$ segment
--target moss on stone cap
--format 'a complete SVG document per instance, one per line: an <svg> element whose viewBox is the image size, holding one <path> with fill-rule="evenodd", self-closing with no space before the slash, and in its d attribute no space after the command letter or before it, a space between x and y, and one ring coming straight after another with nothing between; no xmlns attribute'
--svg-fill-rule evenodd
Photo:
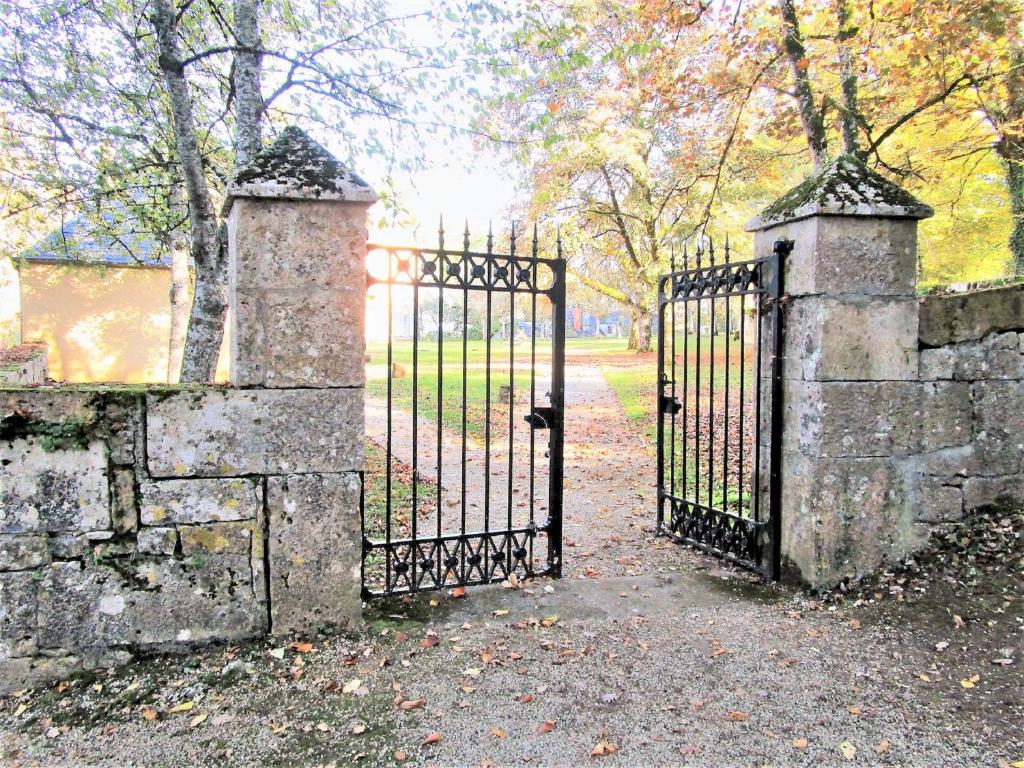
<svg viewBox="0 0 1024 768"><path fill-rule="evenodd" d="M224 210L229 210L233 199L248 197L346 201L368 203L376 202L378 197L371 186L296 126L289 126L283 130L276 140L256 155L247 166L240 171L228 187Z"/></svg>
<svg viewBox="0 0 1024 768"><path fill-rule="evenodd" d="M863 161L852 155L840 155L823 167L820 171L786 193L747 224L746 231L759 230L816 215L849 216L919 219L932 217L933 209L896 184L869 168Z"/></svg>

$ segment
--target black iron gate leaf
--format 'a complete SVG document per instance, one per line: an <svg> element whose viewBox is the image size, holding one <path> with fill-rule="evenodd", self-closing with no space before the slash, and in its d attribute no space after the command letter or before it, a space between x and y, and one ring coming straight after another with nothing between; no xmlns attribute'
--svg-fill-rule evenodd
<svg viewBox="0 0 1024 768"><path fill-rule="evenodd" d="M507 253L495 253L490 232L485 252L472 251L467 226L461 248L446 249L442 224L437 248L368 245L368 306L379 308L367 324L384 339L378 348L368 347L367 407L368 469L363 475L362 532L362 588L364 599L545 575L561 575L561 543L564 381L565 266L559 237L553 257L541 257L536 227L527 254L518 253L514 226ZM538 404L538 395L548 397L547 405Z"/></svg>
<svg viewBox="0 0 1024 768"><path fill-rule="evenodd" d="M782 260L793 244L779 240L770 256L733 263L728 239L718 264L712 242L699 243L692 254L684 249L682 270L677 271L673 256L672 272L659 279L657 444L658 500L657 533L712 553L776 580L779 576L781 457L781 324Z"/></svg>

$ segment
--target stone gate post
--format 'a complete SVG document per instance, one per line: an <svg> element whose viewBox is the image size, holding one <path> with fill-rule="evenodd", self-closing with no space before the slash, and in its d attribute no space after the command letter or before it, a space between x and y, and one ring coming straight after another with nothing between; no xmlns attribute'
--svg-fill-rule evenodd
<svg viewBox="0 0 1024 768"><path fill-rule="evenodd" d="M276 634L313 631L321 625L346 626L357 620L360 611L359 570L361 560L359 516L360 488L358 473L363 463L365 269L367 208L378 199L371 187L298 129L290 126L240 173L228 188L229 286L231 313L231 382L236 387L274 393L272 408L290 413L289 424L304 449L284 453L266 475L264 489L271 630ZM331 431L308 428L325 420L344 425Z"/></svg>
<svg viewBox="0 0 1024 768"><path fill-rule="evenodd" d="M749 223L758 255L770 253L775 240L791 240L794 248L785 261L783 285L787 297L783 327L782 549L783 569L814 586L831 584L869 571L912 550L920 534L911 523L899 458L927 439L922 426L918 378L917 221L932 215L932 210L904 190L867 168L860 160L844 154L778 200Z"/></svg>

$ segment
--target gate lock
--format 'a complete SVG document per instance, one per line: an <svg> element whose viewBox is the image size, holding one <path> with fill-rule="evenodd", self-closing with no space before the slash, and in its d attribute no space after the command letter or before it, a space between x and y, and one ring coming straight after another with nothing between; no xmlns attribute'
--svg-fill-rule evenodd
<svg viewBox="0 0 1024 768"><path fill-rule="evenodd" d="M680 411L682 406L678 398L666 395L661 395L660 400L660 409L662 414L675 415Z"/></svg>
<svg viewBox="0 0 1024 768"><path fill-rule="evenodd" d="M549 406L535 406L530 414L524 415L524 420L535 430L550 429L554 421L554 408Z"/></svg>

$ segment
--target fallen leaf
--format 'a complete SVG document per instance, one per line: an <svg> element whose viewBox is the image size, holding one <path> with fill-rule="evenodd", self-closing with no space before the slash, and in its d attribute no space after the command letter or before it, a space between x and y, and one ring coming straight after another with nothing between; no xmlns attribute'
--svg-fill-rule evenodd
<svg viewBox="0 0 1024 768"><path fill-rule="evenodd" d="M172 707L168 711L167 709L168 713L178 713L190 711L194 705L194 701L187 701Z"/></svg>
<svg viewBox="0 0 1024 768"><path fill-rule="evenodd" d="M883 754L888 751L891 746L889 740L883 739L873 750L878 754Z"/></svg>
<svg viewBox="0 0 1024 768"><path fill-rule="evenodd" d="M399 705L403 711L409 711L424 706L427 701L424 699L414 699L402 701Z"/></svg>
<svg viewBox="0 0 1024 768"><path fill-rule="evenodd" d="M972 675L971 677L963 679L959 682L961 686L966 689L973 689L980 680L980 675Z"/></svg>
<svg viewBox="0 0 1024 768"><path fill-rule="evenodd" d="M439 743L443 738L441 733L435 731L428 734L422 743L424 746Z"/></svg>
<svg viewBox="0 0 1024 768"><path fill-rule="evenodd" d="M282 646L281 648L277 648L269 650L269 655L279 660L283 660L285 652L285 650Z"/></svg>
<svg viewBox="0 0 1024 768"><path fill-rule="evenodd" d="M22 703L18 705L14 714L15 718L20 716L29 709L29 705Z"/></svg>
<svg viewBox="0 0 1024 768"><path fill-rule="evenodd" d="M355 735L359 735L366 732L367 728L366 724L361 722L357 722L352 724L350 732Z"/></svg>
<svg viewBox="0 0 1024 768"><path fill-rule="evenodd" d="M451 592L451 596L454 598L464 598L466 595L466 588L463 586L459 586L454 588Z"/></svg>
<svg viewBox="0 0 1024 768"><path fill-rule="evenodd" d="M849 713L856 716L862 714L862 708L858 706L849 706L848 709Z"/></svg>
<svg viewBox="0 0 1024 768"><path fill-rule="evenodd" d="M473 678L478 678L481 673L481 669L477 668L468 668L461 673L465 676Z"/></svg>
<svg viewBox="0 0 1024 768"><path fill-rule="evenodd" d="M401 750L397 750L394 755L395 760L400 763L405 761L407 758L407 754Z"/></svg>
<svg viewBox="0 0 1024 768"><path fill-rule="evenodd" d="M525 693L518 697L518 701L521 703L529 703L533 702L536 698L531 694Z"/></svg>
<svg viewBox="0 0 1024 768"><path fill-rule="evenodd" d="M559 620L559 615L553 615L545 618L540 623L545 627L551 627L555 625Z"/></svg>
<svg viewBox="0 0 1024 768"><path fill-rule="evenodd" d="M490 734L495 737L499 739L503 739L507 737L507 731L500 727L495 727L490 730Z"/></svg>
<svg viewBox="0 0 1024 768"><path fill-rule="evenodd" d="M313 650L313 644L308 642L292 642L289 647L299 653L308 653Z"/></svg>
<svg viewBox="0 0 1024 768"><path fill-rule="evenodd" d="M715 658L729 653L729 650L724 648L719 648L711 653L711 657Z"/></svg>
<svg viewBox="0 0 1024 768"><path fill-rule="evenodd" d="M808 745L808 739L800 737L802 738L797 738L792 741L792 746L797 749L801 750L805 749Z"/></svg>
<svg viewBox="0 0 1024 768"><path fill-rule="evenodd" d="M195 727L201 724L206 721L208 717L208 713L203 713L195 716L191 719L190 723L190 727Z"/></svg>
<svg viewBox="0 0 1024 768"><path fill-rule="evenodd" d="M497 617L509 615L509 609L497 609L492 612L493 616Z"/></svg>
<svg viewBox="0 0 1024 768"><path fill-rule="evenodd" d="M545 720L538 726L537 731L538 733L543 734L551 732L557 728L555 721Z"/></svg>
<svg viewBox="0 0 1024 768"><path fill-rule="evenodd" d="M729 720L739 722L745 721L748 719L748 715L746 712L738 711L730 711L726 713L726 718Z"/></svg>
<svg viewBox="0 0 1024 768"><path fill-rule="evenodd" d="M344 685L342 689L342 693L347 694L352 694L356 692L362 685L362 681L357 678L351 680Z"/></svg>
<svg viewBox="0 0 1024 768"><path fill-rule="evenodd" d="M591 757L600 757L610 755L615 753L618 751L618 747L614 743L604 740L597 743L591 752Z"/></svg>
<svg viewBox="0 0 1024 768"><path fill-rule="evenodd" d="M152 721L157 720L158 714L157 710L151 707L145 706L141 708L141 713L144 719L148 721Z"/></svg>
<svg viewBox="0 0 1024 768"><path fill-rule="evenodd" d="M846 760L852 760L856 754L856 748L850 741L844 741L839 748L841 753Z"/></svg>

